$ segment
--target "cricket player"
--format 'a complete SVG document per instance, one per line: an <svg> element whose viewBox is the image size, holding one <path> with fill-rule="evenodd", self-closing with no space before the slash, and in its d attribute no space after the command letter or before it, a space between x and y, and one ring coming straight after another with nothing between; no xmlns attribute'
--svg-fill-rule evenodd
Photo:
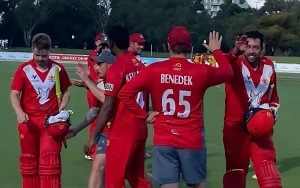
<svg viewBox="0 0 300 188"><path fill-rule="evenodd" d="M141 33L135 33L130 35L130 42L129 46L128 51L133 53L137 58L139 60L141 59L140 56L144 47L146 41L144 37Z"/></svg>
<svg viewBox="0 0 300 188"><path fill-rule="evenodd" d="M214 68L204 64L196 64L190 63L185 56L191 51L192 44L190 32L185 28L180 26L176 26L169 31L168 38L168 48L170 52L170 59L152 64L142 71L131 81L126 84L119 93L119 97L122 103L134 114L139 118L150 123L154 121L153 154L152 153L153 165L153 183L159 185L163 188L178 188L181 174L188 187L205 187L206 175L206 147L204 141L202 106L204 94L207 88L232 79L232 69L226 58L220 48L222 39L216 31L209 34L209 45L205 44L203 45L212 52L220 64L220 68ZM146 91L150 93L157 112L148 115L136 102L133 97L142 91ZM196 79L201 75L202 79ZM216 79L209 79L212 77Z"/></svg>
<svg viewBox="0 0 300 188"><path fill-rule="evenodd" d="M32 38L32 45L33 59L20 65L16 71L11 86L11 92L10 96L11 102L17 117L21 151L20 158L20 169L22 177L22 188L61 188L61 148L65 135L58 137L52 137L45 126L45 118L49 115L55 115L67 106L69 99L68 87L72 85L64 66L49 59L51 47L51 39L47 34L39 33ZM60 89L63 95L60 107L56 96L55 71L59 67Z"/></svg>
<svg viewBox="0 0 300 188"><path fill-rule="evenodd" d="M104 176L105 168L106 154L107 138L109 130L109 122L104 128L101 133L97 138L96 147L96 152L94 157L93 162L92 170L90 175L88 188L100 188L105 187ZM104 93L104 87L103 82L99 83L98 85L92 80L89 77L88 71L81 65L76 66L76 72L79 76L84 82L86 86L90 89L93 94L102 104L105 98ZM92 57L92 60L97 63L96 67L96 71L97 71L100 79L104 79L107 71L108 67L110 67L112 63L114 63L116 58L112 55L110 51L104 49L101 54L96 57ZM66 138L71 138L73 137L82 130L89 125L89 123L95 120L99 113L100 109L94 109L89 111L85 118L85 123L82 123L73 128L71 128Z"/></svg>
<svg viewBox="0 0 300 188"><path fill-rule="evenodd" d="M262 60L265 56L264 57L266 48L266 43L264 40L263 47L261 54L261 55ZM253 179L257 179L257 175L256 177L255 173L252 177ZM250 162L249 168L251 168L251 164Z"/></svg>
<svg viewBox="0 0 300 188"><path fill-rule="evenodd" d="M99 77L97 71L95 70L96 66L96 63L90 59L92 58L90 57L94 57L101 53L103 48L105 47L105 39L103 42L104 37L104 33L99 33L95 38L95 43L96 49L92 51L89 55L88 60L88 65L90 72L90 76L95 82L99 83ZM94 107L95 108L99 108L102 106L101 105L97 99L89 89L87 88L86 96L88 104L90 111L95 111ZM74 86L81 87L86 87L85 83L81 80L75 79L71 79L71 81ZM96 145L95 147L94 145L91 151L91 156L89 155L85 155L85 158L88 160L92 160L96 149ZM89 135L90 135L95 126L95 122L94 120L91 124L89 131ZM85 118L80 122L84 124L85 122Z"/></svg>
<svg viewBox="0 0 300 188"><path fill-rule="evenodd" d="M146 41L144 37L141 33L135 33L130 35L130 41L128 51L134 54L138 60L141 60L141 58L140 56L144 47ZM145 176L149 183L151 184L152 182L152 176L151 174L147 172L147 168L145 166ZM146 159L151 158L151 155L146 152L145 153L145 157ZM149 111L149 108L146 108L146 111ZM149 106L150 105L146 106L149 107Z"/></svg>
<svg viewBox="0 0 300 188"><path fill-rule="evenodd" d="M117 97L120 89L141 71L145 67L133 54L128 52L129 42L129 34L127 28L120 26L114 26L108 33L108 37L110 41L109 48L110 46L111 51L117 58L114 64L108 69L105 80L105 99L95 128L84 148L85 153L88 153L96 138L110 118L112 123L109 132L108 146L106 152L105 183L107 188L125 188L125 180L126 178L132 188L146 188L150 187L149 183L144 179L144 160L145 144L148 134L147 126L145 122L137 118L124 107ZM143 98L149 94L141 92L136 98L139 104L144 107L146 103L145 98Z"/></svg>
<svg viewBox="0 0 300 188"><path fill-rule="evenodd" d="M274 122L277 117L279 106L279 99L277 93L276 75L273 62L266 57L262 58L263 44L264 39L263 34L257 31L249 31L243 37L238 37L234 48L226 55L232 66L235 78L225 84L226 100L225 117L223 133L223 139L225 151L226 163L226 172L223 178L223 184L224 188L244 188L246 185L246 178L250 158L251 158L253 166L258 182L260 188L282 188L280 175L276 166L276 153L272 139ZM258 133L254 134L249 128L251 120L255 124ZM263 133L257 134L263 129Z"/></svg>

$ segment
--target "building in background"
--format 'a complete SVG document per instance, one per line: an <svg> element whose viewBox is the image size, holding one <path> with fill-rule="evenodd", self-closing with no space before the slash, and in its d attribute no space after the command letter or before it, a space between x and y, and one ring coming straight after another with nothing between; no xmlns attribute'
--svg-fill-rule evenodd
<svg viewBox="0 0 300 188"><path fill-rule="evenodd" d="M224 2L224 0L202 0L202 2L204 6L204 7L208 12L211 16L211 17L215 17L217 14L220 9L221 11L221 4L225 3ZM246 9L250 7L250 5L246 2L248 1L236 0L232 0L232 2L238 5L242 8L245 8Z"/></svg>

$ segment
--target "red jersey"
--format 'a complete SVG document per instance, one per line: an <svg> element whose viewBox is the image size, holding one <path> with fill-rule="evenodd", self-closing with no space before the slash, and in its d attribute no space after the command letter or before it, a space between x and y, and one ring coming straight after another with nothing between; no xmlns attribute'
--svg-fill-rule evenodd
<svg viewBox="0 0 300 188"><path fill-rule="evenodd" d="M156 110L159 114L154 123L154 130L153 145L161 145L189 149L199 149L204 148L204 138L202 108L204 94L208 87L220 84L232 78L232 68L223 54L221 50L215 50L214 55L220 64L220 68L214 68L207 65L190 63L186 58L173 58L160 62L153 63L136 76L133 80L126 84L119 94L120 99L124 105L130 109L133 114L140 118L146 119L148 114L140 108L132 97L136 95L139 91L146 91L150 93Z"/></svg>
<svg viewBox="0 0 300 188"><path fill-rule="evenodd" d="M93 81L97 81L99 78L99 76L97 72L95 71L94 66L95 65L97 64L95 62L91 60L91 57L96 57L97 55L97 51L96 49L94 50L89 54L88 61L88 67L90 71L90 77ZM88 102L89 102L89 106L98 107L102 105L89 89L88 88L86 95Z"/></svg>
<svg viewBox="0 0 300 188"><path fill-rule="evenodd" d="M137 140L142 139L146 139L148 134L147 126L145 122L135 116L120 102L118 98L118 94L121 88L128 82L133 78L145 67L133 54L129 53L124 53L120 55L107 71L106 75L105 84L105 95L115 97L115 105L113 114L111 120L111 125L109 134L109 138L125 138ZM141 92L135 96L134 100L139 102L140 106L144 108L145 104L143 97L145 96L143 92Z"/></svg>
<svg viewBox="0 0 300 188"><path fill-rule="evenodd" d="M251 67L247 61L244 56L234 57L230 51L227 55L227 58L231 64L233 69L234 75L234 79L229 82L225 84L226 99L225 100L225 121L233 122L239 124L244 122L244 115L248 110L250 106L255 107L259 107L269 109L269 106L271 106L275 103L279 104L279 100L277 92L276 81L276 74L273 62L269 59L265 57L261 59L258 70L256 70ZM274 86L270 94L270 88L273 83Z"/></svg>
<svg viewBox="0 0 300 188"><path fill-rule="evenodd" d="M11 85L11 90L15 90L21 92L21 97L20 101L22 109L26 113L30 116L38 116L53 115L58 113L58 106L56 93L55 88L55 67L58 66L60 71L59 73L60 77L60 83L62 94L66 91L71 84L67 73L64 67L60 64L49 59L49 67L47 71L43 72L39 71L36 66L34 59L20 65L16 71Z"/></svg>

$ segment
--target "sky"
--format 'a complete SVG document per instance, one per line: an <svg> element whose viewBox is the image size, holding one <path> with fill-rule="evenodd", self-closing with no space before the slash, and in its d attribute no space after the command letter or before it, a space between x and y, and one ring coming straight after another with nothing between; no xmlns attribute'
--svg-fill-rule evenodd
<svg viewBox="0 0 300 188"><path fill-rule="evenodd" d="M257 4L257 8L259 8L263 6L264 2L264 0L247 0L248 4L253 8L256 8L256 4Z"/></svg>

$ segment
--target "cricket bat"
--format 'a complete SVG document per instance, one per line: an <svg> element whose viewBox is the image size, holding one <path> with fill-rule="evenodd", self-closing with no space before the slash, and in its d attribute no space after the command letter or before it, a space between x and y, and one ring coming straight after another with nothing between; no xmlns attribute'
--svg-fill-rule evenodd
<svg viewBox="0 0 300 188"><path fill-rule="evenodd" d="M60 108L62 99L62 94L60 86L59 70L59 68L57 65L55 68L55 86L58 105L59 109ZM67 148L67 143L65 139L63 141L64 148Z"/></svg>

